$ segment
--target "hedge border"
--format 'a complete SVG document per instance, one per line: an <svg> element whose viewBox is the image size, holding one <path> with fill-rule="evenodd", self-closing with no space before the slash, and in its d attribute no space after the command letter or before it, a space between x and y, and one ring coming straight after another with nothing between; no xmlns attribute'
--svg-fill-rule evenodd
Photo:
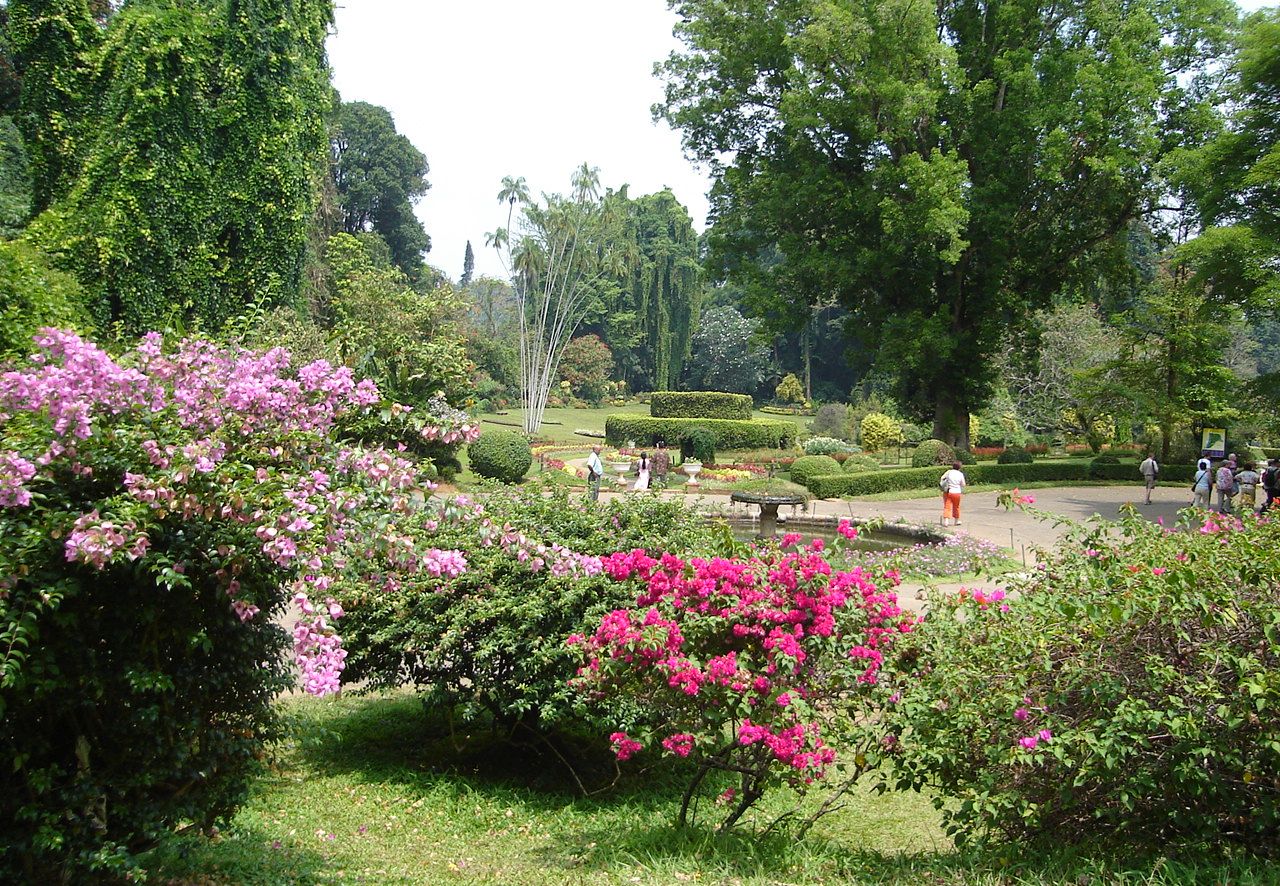
<svg viewBox="0 0 1280 886"><path fill-rule="evenodd" d="M752 420L753 399L748 395L719 392L654 392L650 400L650 416L656 418L690 418L732 420Z"/></svg>
<svg viewBox="0 0 1280 886"><path fill-rule="evenodd" d="M1101 480L1131 482L1136 486L1143 483L1136 464L1098 465L1075 463L991 464L987 463L966 467L965 474L970 483L1005 483ZM907 468L864 473L816 476L810 478L807 487L816 498L826 498L934 488L942 474L942 466L924 468ZM1191 483L1195 467L1186 465L1167 465L1160 468L1159 480Z"/></svg>
<svg viewBox="0 0 1280 886"><path fill-rule="evenodd" d="M796 439L797 429L794 422L766 420L734 420L695 418L660 418L640 416L613 415L606 418L605 433L606 443L617 446L630 440L642 445L652 445L661 439L673 444L681 440L684 432L695 427L704 427L714 432L717 438L717 449L724 450L762 448L785 448Z"/></svg>

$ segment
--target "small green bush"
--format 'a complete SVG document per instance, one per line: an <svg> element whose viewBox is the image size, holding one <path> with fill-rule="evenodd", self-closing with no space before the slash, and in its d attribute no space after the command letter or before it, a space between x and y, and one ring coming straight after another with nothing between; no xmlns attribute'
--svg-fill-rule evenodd
<svg viewBox="0 0 1280 886"><path fill-rule="evenodd" d="M951 446L940 440L934 439L929 439L919 443L912 456L912 466L918 468L935 465L950 465L955 459L955 452Z"/></svg>
<svg viewBox="0 0 1280 886"><path fill-rule="evenodd" d="M1171 847L1209 848L1232 844L1274 856L1280 837L1280 810L1274 787L1280 780L1280 619L1280 524L1246 520L1242 528L1172 533L1132 514L1119 523L1079 528L1046 557L1045 567L1015 582L1007 602L976 594L938 598L921 627L894 650L912 665L888 718L898 787L940 791L936 803L957 843L988 839L1067 844L1098 840L1128 852L1171 854Z"/></svg>
<svg viewBox="0 0 1280 886"><path fill-rule="evenodd" d="M954 455L954 460L966 466L977 464L977 458L970 450L961 448L953 449Z"/></svg>
<svg viewBox="0 0 1280 886"><path fill-rule="evenodd" d="M743 421L733 420L677 418L657 418L619 414L608 416L605 423L606 441L612 445L620 445L632 440L641 445L653 445L660 439L670 441L681 440L691 427L704 427L716 434L718 448L724 450L755 449L776 449L790 446L796 437L796 426L794 422L770 420Z"/></svg>
<svg viewBox="0 0 1280 886"><path fill-rule="evenodd" d="M844 473L849 474L871 471L877 471L881 469L881 465L875 458L865 455L855 455L848 456L844 461L842 467Z"/></svg>
<svg viewBox="0 0 1280 886"><path fill-rule="evenodd" d="M901 423L889 416L878 412L870 412L861 420L859 438L860 444L865 451L876 451L891 445L896 445L903 440Z"/></svg>
<svg viewBox="0 0 1280 886"><path fill-rule="evenodd" d="M43 254L31 246L18 242L0 241L0 360L23 357L36 351L32 337L43 327L73 327L87 332L90 326L83 290L75 278L52 267Z"/></svg>
<svg viewBox="0 0 1280 886"><path fill-rule="evenodd" d="M510 484L519 483L532 464L531 449L528 440L520 433L504 429L491 429L484 432L468 446L468 455L472 469L477 475Z"/></svg>
<svg viewBox="0 0 1280 886"><path fill-rule="evenodd" d="M807 455L796 459L792 464L790 470L791 481L803 485L808 486L809 479L816 476L834 474L838 474L842 471L839 462L827 455Z"/></svg>
<svg viewBox="0 0 1280 886"><path fill-rule="evenodd" d="M705 427L695 426L686 431L680 439L682 458L689 459L705 464L714 464L716 459L717 438L716 433Z"/></svg>
<svg viewBox="0 0 1280 886"><path fill-rule="evenodd" d="M655 418L700 418L730 420L750 420L752 416L753 401L749 395L718 392L700 392L654 392L650 399L650 415Z"/></svg>
<svg viewBox="0 0 1280 886"><path fill-rule="evenodd" d="M1026 449L1019 447L1011 447L1000 453L997 459L997 463L1002 465L1009 464L1032 464L1034 460L1032 455Z"/></svg>
<svg viewBox="0 0 1280 886"><path fill-rule="evenodd" d="M1093 464L1103 464L1114 465L1120 463L1120 459L1114 455L1108 454L1097 455L1093 460Z"/></svg>
<svg viewBox="0 0 1280 886"><path fill-rule="evenodd" d="M818 409L809 425L809 430L813 435L840 438L844 433L847 411L847 407L841 403L828 403L823 405Z"/></svg>

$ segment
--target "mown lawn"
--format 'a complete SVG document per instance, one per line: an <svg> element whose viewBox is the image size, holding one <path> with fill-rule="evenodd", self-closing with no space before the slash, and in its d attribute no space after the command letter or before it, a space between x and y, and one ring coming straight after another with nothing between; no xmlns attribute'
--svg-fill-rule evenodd
<svg viewBox="0 0 1280 886"><path fill-rule="evenodd" d="M1275 883L1274 872L1257 862L1177 863L1165 858L1120 863L1063 852L1048 855L1002 846L974 855L954 851L928 798L912 793L860 794L851 807L825 818L805 841L743 832L721 838L704 829L677 830L671 825L681 797L679 781L665 768L629 775L611 789L588 799L579 795L563 767L548 755L491 743L486 736L450 735L442 723L429 720L414 696L398 695L320 700L296 698L281 702L295 723L294 739L281 749L272 771L257 782L249 803L217 837L175 836L153 853L149 863L163 884L425 884L448 883L557 884L817 884L821 883L950 884ZM604 784L613 776L604 756L581 769L589 786ZM770 811L777 812L791 798L777 797Z"/></svg>

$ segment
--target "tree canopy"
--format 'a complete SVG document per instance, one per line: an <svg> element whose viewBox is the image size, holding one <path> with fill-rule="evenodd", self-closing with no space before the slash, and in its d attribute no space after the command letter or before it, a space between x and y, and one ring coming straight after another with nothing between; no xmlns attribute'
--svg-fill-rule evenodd
<svg viewBox="0 0 1280 886"><path fill-rule="evenodd" d="M1158 194L1151 172L1193 116L1185 109L1197 101L1191 85L1235 16L1226 0L1171 5L1149 0L1119 6L1084 2L977 3L972 0L900 0L858 5L819 0L687 0L672 3L685 47L660 66L667 81L666 100L656 110L683 133L685 147L716 170L713 207L717 248L751 261L773 249L782 257L772 274L806 302L834 294L848 307L867 354L894 372L903 404L933 418L935 435L967 443L969 412L981 407L993 389L995 354L1003 336L1077 274L1093 273L1092 261L1123 239L1132 220L1153 209Z"/></svg>

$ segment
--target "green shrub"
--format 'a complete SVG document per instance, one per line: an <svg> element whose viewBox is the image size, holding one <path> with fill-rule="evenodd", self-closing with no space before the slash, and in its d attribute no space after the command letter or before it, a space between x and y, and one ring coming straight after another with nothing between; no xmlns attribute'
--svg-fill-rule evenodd
<svg viewBox="0 0 1280 886"><path fill-rule="evenodd" d="M1008 601L970 595L939 599L911 640L894 648L912 664L912 678L900 684L901 698L889 716L898 786L936 790L946 826L962 842L986 838L1067 843L1101 840L1130 851L1168 853L1179 844L1202 849L1230 843L1274 855L1280 836L1280 809L1274 789L1280 781L1280 597L1280 523L1259 524L1249 517L1241 530L1219 529L1211 518L1208 530L1171 533L1130 513L1120 524L1100 523L1074 532L1046 558L1045 567L1015 581Z"/></svg>
<svg viewBox="0 0 1280 886"><path fill-rule="evenodd" d="M705 464L714 464L716 457L717 437L714 431L702 426L696 426L686 430L680 440L682 459L690 459Z"/></svg>
<svg viewBox="0 0 1280 886"><path fill-rule="evenodd" d="M782 448L790 445L796 439L796 425L792 422L771 420L735 421L714 419L660 418L615 414L606 419L605 429L607 443L617 446L631 440L641 445L653 445L661 438L669 441L680 440L691 427L704 427L715 433L718 447L723 450Z"/></svg>
<svg viewBox="0 0 1280 886"><path fill-rule="evenodd" d="M881 465L875 458L865 455L854 454L847 457L844 461L842 467L844 473L851 474L869 471L877 471L881 469Z"/></svg>
<svg viewBox="0 0 1280 886"><path fill-rule="evenodd" d="M859 452L859 447L847 443L842 440L830 437L817 436L806 440L803 445L804 452L808 455L829 455Z"/></svg>
<svg viewBox="0 0 1280 886"><path fill-rule="evenodd" d="M484 430L467 448L471 468L477 475L510 484L519 483L532 464L531 446L523 434L505 429Z"/></svg>
<svg viewBox="0 0 1280 886"><path fill-rule="evenodd" d="M567 636L589 633L606 613L635 603L632 590L605 575L553 568L554 553L542 553L549 562L533 570L517 554L537 544L568 547L575 555L605 555L617 550L645 549L654 554L668 550L702 554L709 535L706 519L680 504L647 495L594 504L562 488L510 487L485 499L483 516L525 538L525 543L482 544L484 525L474 503L446 502L441 508L416 513L400 531L420 533L441 548L465 550L467 570L451 580L420 569L403 575L396 587L386 588L359 581L347 581L334 590L346 613L340 624L348 655L344 679L367 682L372 689L412 685L430 707L447 708L463 721L490 717L507 729L520 723L545 732L567 724L579 714L568 687L577 667ZM430 520L439 524L435 531L423 525Z"/></svg>
<svg viewBox="0 0 1280 886"><path fill-rule="evenodd" d="M935 465L950 465L955 459L955 453L952 447L940 440L934 439L929 439L919 443L912 456L912 466L917 468Z"/></svg>
<svg viewBox="0 0 1280 886"><path fill-rule="evenodd" d="M997 463L1002 465L1007 464L1029 464L1033 463L1033 456L1026 449L1019 447L1011 447L1000 453L997 459Z"/></svg>
<svg viewBox="0 0 1280 886"><path fill-rule="evenodd" d="M731 420L751 420L753 403L750 396L741 393L701 392L655 392L650 397L650 415L656 418L701 418Z"/></svg>
<svg viewBox="0 0 1280 886"><path fill-rule="evenodd" d="M0 241L0 359L23 357L36 351L32 336L42 327L73 327L86 331L90 325L84 305L84 293L75 278L52 267L38 250L20 242Z"/></svg>
<svg viewBox="0 0 1280 886"><path fill-rule="evenodd" d="M859 443L865 451L878 451L890 445L896 445L902 441L902 427L898 421L887 415L877 412L872 412L864 416L860 425Z"/></svg>
<svg viewBox="0 0 1280 886"><path fill-rule="evenodd" d="M957 448L953 450L954 454L954 460L966 466L977 464L977 458L969 449Z"/></svg>
<svg viewBox="0 0 1280 886"><path fill-rule="evenodd" d="M816 436L821 436L839 438L843 436L846 419L847 407L842 403L828 403L819 407L809 425L810 433Z"/></svg>
<svg viewBox="0 0 1280 886"><path fill-rule="evenodd" d="M822 475L837 474L841 472L841 465L828 455L807 455L796 459L792 464L790 470L790 477L792 482L807 486L810 478Z"/></svg>
<svg viewBox="0 0 1280 886"><path fill-rule="evenodd" d="M1120 463L1120 459L1114 455L1108 454L1097 455L1093 460L1093 464L1103 464L1114 465Z"/></svg>
<svg viewBox="0 0 1280 886"><path fill-rule="evenodd" d="M942 472L936 467L861 472L852 474L838 473L811 476L806 485L816 498L832 498L849 495L865 495L922 488L936 487Z"/></svg>

